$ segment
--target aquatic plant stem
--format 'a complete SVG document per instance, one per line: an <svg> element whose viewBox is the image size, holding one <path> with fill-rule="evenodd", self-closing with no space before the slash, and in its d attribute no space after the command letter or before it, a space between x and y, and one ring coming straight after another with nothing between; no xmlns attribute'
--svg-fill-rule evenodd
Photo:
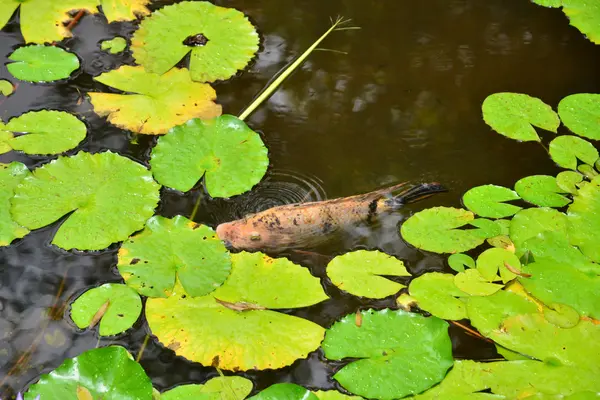
<svg viewBox="0 0 600 400"><path fill-rule="evenodd" d="M483 340L493 343L493 340L490 339L483 336L478 332L456 321L454 321L450 320L449 322L454 325L462 329L470 335Z"/></svg>
<svg viewBox="0 0 600 400"><path fill-rule="evenodd" d="M141 359L147 345L150 335L148 334L146 334L143 342L139 352L136 358L136 362L138 362L139 363Z"/></svg>
<svg viewBox="0 0 600 400"><path fill-rule="evenodd" d="M66 29L70 31L78 22L84 15L85 14L85 10L82 9L78 11L78 12L69 23L66 27Z"/></svg>

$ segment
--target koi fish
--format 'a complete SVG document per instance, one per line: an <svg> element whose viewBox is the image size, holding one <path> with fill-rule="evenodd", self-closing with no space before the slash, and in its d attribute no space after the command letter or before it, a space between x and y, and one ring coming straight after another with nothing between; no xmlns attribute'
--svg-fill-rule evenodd
<svg viewBox="0 0 600 400"><path fill-rule="evenodd" d="M347 227L363 223L373 223L381 216L396 210L405 205L446 190L438 183L421 184L412 186L407 183L402 183L390 187L363 194L323 201L291 204L274 207L258 213L248 215L241 219L218 225L216 229L217 235L229 248L241 250L281 250L308 247L324 242L335 233ZM402 189L398 195L392 194Z"/></svg>

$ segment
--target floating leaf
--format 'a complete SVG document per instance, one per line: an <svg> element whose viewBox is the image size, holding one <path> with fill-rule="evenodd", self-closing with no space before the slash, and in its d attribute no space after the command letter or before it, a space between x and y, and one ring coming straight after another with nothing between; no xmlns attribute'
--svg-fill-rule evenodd
<svg viewBox="0 0 600 400"><path fill-rule="evenodd" d="M132 38L132 50L137 63L143 65L147 71L159 74L165 73L191 52L190 73L193 81L208 82L227 79L246 66L258 49L259 38L254 28L243 13L231 8L218 7L206 1L200 2L184 2L168 6L156 11L142 22Z"/></svg>
<svg viewBox="0 0 600 400"><path fill-rule="evenodd" d="M136 19L138 16L142 16L150 14L150 10L144 6L149 4L152 0L100 0L100 5L102 6L102 10L109 22L120 21L128 21Z"/></svg>
<svg viewBox="0 0 600 400"><path fill-rule="evenodd" d="M556 133L560 123L558 116L551 107L537 98L523 94L513 93L496 93L487 97L482 104L483 115L485 122L497 132L512 139L523 141L541 141L533 126Z"/></svg>
<svg viewBox="0 0 600 400"><path fill-rule="evenodd" d="M126 283L141 294L150 297L167 297L171 294L177 278L186 292L193 297L206 295L221 285L229 274L231 267L231 260L226 248L209 226L197 224L182 216L169 219L155 215L146 222L146 229L125 242L119 251L118 268Z"/></svg>
<svg viewBox="0 0 600 400"><path fill-rule="evenodd" d="M13 52L8 58L13 61L7 65L8 71L16 78L24 81L37 82L49 82L68 78L72 72L79 68L79 60L76 55L54 46L30 45L31 46L22 47Z"/></svg>
<svg viewBox="0 0 600 400"><path fill-rule="evenodd" d="M481 219L476 220L472 212L461 209L442 207L434 207L417 213L410 217L401 227L402 238L417 248L438 253L454 253L467 251L482 244L486 238L496 236L499 232L499 228L492 221ZM478 229L455 229L468 224L481 227Z"/></svg>
<svg viewBox="0 0 600 400"><path fill-rule="evenodd" d="M419 307L437 317L448 320L458 320L467 318L465 302L461 299L470 295L458 289L454 283L454 276L450 274L431 272L412 280L409 287L409 292L417 301Z"/></svg>
<svg viewBox="0 0 600 400"><path fill-rule="evenodd" d="M410 276L410 274L406 269L403 262L393 257L378 251L372 251L360 250L341 255L334 258L327 266L327 274L334 285L343 290L357 296L361 296L369 298L383 298L396 293L406 286L385 278L384 276Z"/></svg>
<svg viewBox="0 0 600 400"><path fill-rule="evenodd" d="M556 138L550 143L549 150L550 156L560 167L577 170L578 159L589 165L593 165L598 160L599 156L598 150L589 142L576 136L564 135Z"/></svg>
<svg viewBox="0 0 600 400"><path fill-rule="evenodd" d="M3 0L0 3L0 29L7 23L17 7L21 6L19 17L21 30L26 42L42 43L59 41L66 37L72 36L71 31L62 24L71 19L68 13L70 11L83 9L90 12L96 12L97 0L63 0L59 1L37 0Z"/></svg>
<svg viewBox="0 0 600 400"><path fill-rule="evenodd" d="M465 254L453 254L449 256L448 261L449 267L458 272L463 272L465 269L465 267L470 268L475 268L475 262L472 257Z"/></svg>
<svg viewBox="0 0 600 400"><path fill-rule="evenodd" d="M312 392L316 395L319 400L358 400L362 399L362 397L354 396L349 396L341 393L334 390L330 390L326 391L322 391Z"/></svg>
<svg viewBox="0 0 600 400"><path fill-rule="evenodd" d="M122 128L143 134L163 134L173 127L194 118L210 119L221 114L221 106L214 103L217 94L209 85L191 81L188 70L176 68L162 75L146 72L142 67L122 66L118 69L103 73L94 79L108 86L127 92L127 94L103 93L88 93L96 113L102 116L107 116L110 123Z"/></svg>
<svg viewBox="0 0 600 400"><path fill-rule="evenodd" d="M558 233L566 235L567 229L567 216L551 208L531 208L522 210L513 217L510 229L510 237L518 248L527 240L545 231L554 231Z"/></svg>
<svg viewBox="0 0 600 400"><path fill-rule="evenodd" d="M72 157L61 157L35 170L31 176L25 178L15 190L11 211L16 222L30 229L37 229L50 224L69 214L56 233L52 243L64 249L97 250L105 248L111 244L125 239L134 232L141 229L146 221L153 213L159 199L159 186L153 181L149 171L141 165L129 159L108 151L103 153L95 154L80 152Z"/></svg>
<svg viewBox="0 0 600 400"><path fill-rule="evenodd" d="M237 376L223 376L210 379L204 384L199 385L197 384L181 385L176 387L161 394L160 400L228 400L243 400L252 391L253 385L249 379Z"/></svg>
<svg viewBox="0 0 600 400"><path fill-rule="evenodd" d="M593 261L600 262L600 246L598 246L598 239L600 236L600 182L596 179L591 182L583 186L575 196L573 202L568 209L568 236L571 244L576 246L588 257Z"/></svg>
<svg viewBox="0 0 600 400"><path fill-rule="evenodd" d="M152 152L150 163L156 180L164 185L184 192L190 190L203 175L206 189L212 197L230 197L248 191L262 179L268 167L267 149L259 135L248 127L244 122L231 115L225 115L206 121L195 119L176 127L167 135L159 139L158 143Z"/></svg>
<svg viewBox="0 0 600 400"><path fill-rule="evenodd" d="M557 175L556 179L556 183L560 189L564 192L574 194L578 191L577 185L583 181L583 175L577 172L571 171L563 171Z"/></svg>
<svg viewBox="0 0 600 400"><path fill-rule="evenodd" d="M42 375L37 383L31 385L26 395L26 400L32 400L39 395L41 399L79 400L77 394L80 387L88 391L94 399L117 400L152 399L152 383L140 365L132 359L131 355L123 347L117 346L108 347L98 348L87 351L74 358L65 360L58 368L48 374Z"/></svg>
<svg viewBox="0 0 600 400"><path fill-rule="evenodd" d="M109 40L105 40L100 43L101 50L106 51L112 54L116 54L122 52L126 49L127 45L126 39L122 37L116 37Z"/></svg>
<svg viewBox="0 0 600 400"><path fill-rule="evenodd" d="M564 191L558 186L554 177L545 175L535 175L520 179L515 185L515 189L524 200L535 205L542 207L562 207L570 203L570 199L560 194Z"/></svg>
<svg viewBox="0 0 600 400"><path fill-rule="evenodd" d="M563 304L556 303L552 303L544 308L544 318L552 324L561 328L571 328L578 324L580 317L579 313L573 308L567 305Z"/></svg>
<svg viewBox="0 0 600 400"><path fill-rule="evenodd" d="M600 44L600 5L599 3L586 0L562 0L563 11L570 20L571 25L578 29L591 41L597 44Z"/></svg>
<svg viewBox="0 0 600 400"><path fill-rule="evenodd" d="M232 273L223 285L207 296L192 298L178 291L166 299L152 298L146 302L146 317L153 334L168 347L189 360L224 369L246 370L251 369L279 368L290 364L297 359L304 357L319 346L324 334L323 328L309 321L296 317L268 310L266 308L278 309L304 307L327 299L318 279L313 277L307 270L285 259L273 259L261 253L242 253L232 255Z"/></svg>
<svg viewBox="0 0 600 400"><path fill-rule="evenodd" d="M458 289L470 295L479 296L488 296L502 289L503 285L489 283L487 279L483 277L479 271L475 269L469 269L454 276L454 283Z"/></svg>
<svg viewBox="0 0 600 400"><path fill-rule="evenodd" d="M318 397L303 387L292 383L278 383L267 388L256 395L249 398L248 400L318 400Z"/></svg>
<svg viewBox="0 0 600 400"><path fill-rule="evenodd" d="M504 283L506 283L517 276L509 269L520 270L521 264L517 256L513 253L507 250L498 248L493 248L485 250L477 259L477 269L486 280L491 281L495 280L499 271L501 278ZM506 266L508 263L509 267Z"/></svg>
<svg viewBox="0 0 600 400"><path fill-rule="evenodd" d="M464 205L470 210L482 217L493 218L501 218L513 215L521 209L520 207L502 202L520 199L517 193L505 187L493 185L485 185L472 188L466 192L463 198Z"/></svg>
<svg viewBox="0 0 600 400"><path fill-rule="evenodd" d="M572 132L584 137L597 140L600 139L600 126L597 121L600 119L600 94L575 94L566 97L561 100L558 106L558 112L562 121Z"/></svg>
<svg viewBox="0 0 600 400"><path fill-rule="evenodd" d="M29 233L29 230L21 226L14 221L10 213L10 200L13 196L14 190L23 179L31 175L30 171L24 164L17 162L13 162L9 164L4 164L0 163L0 246L7 246L14 240L23 237Z"/></svg>
<svg viewBox="0 0 600 400"><path fill-rule="evenodd" d="M562 6L562 1L564 0L532 0L533 3L546 7L548 7L557 8Z"/></svg>
<svg viewBox="0 0 600 400"><path fill-rule="evenodd" d="M90 326L99 309L105 304L109 303L101 317L99 328L99 334L103 336L116 335L132 327L135 322L141 313L142 305L139 295L133 289L121 284L112 284L108 283L98 287L88 290L76 299L73 303L71 309L71 318L79 328L84 329Z"/></svg>
<svg viewBox="0 0 600 400"><path fill-rule="evenodd" d="M85 138L87 129L84 123L74 116L66 112L56 111L32 111L12 119L4 126L0 125L0 129L12 134L0 139L7 146L2 148L7 149L19 150L29 154L58 154L74 148ZM24 134L14 137L12 133L20 133Z"/></svg>
<svg viewBox="0 0 600 400"><path fill-rule="evenodd" d="M509 235L511 221L506 219L498 219L494 221L500 228L500 235Z"/></svg>
<svg viewBox="0 0 600 400"><path fill-rule="evenodd" d="M0 94L5 96L7 97L11 95L14 91L15 89L13 85L10 81L4 79L0 79Z"/></svg>
<svg viewBox="0 0 600 400"><path fill-rule="evenodd" d="M512 253L516 252L515 251L515 246L508 235L501 235L486 239L487 243L494 247L510 251Z"/></svg>

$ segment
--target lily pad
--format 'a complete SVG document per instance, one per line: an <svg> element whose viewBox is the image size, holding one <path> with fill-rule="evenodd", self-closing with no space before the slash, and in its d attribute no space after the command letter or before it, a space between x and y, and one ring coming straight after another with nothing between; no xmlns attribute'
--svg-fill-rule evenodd
<svg viewBox="0 0 600 400"><path fill-rule="evenodd" d="M412 297L416 299L420 308L439 318L449 320L458 320L467 318L465 302L461 299L470 295L457 288L454 282L454 276L450 274L431 272L412 280L409 287L409 291Z"/></svg>
<svg viewBox="0 0 600 400"><path fill-rule="evenodd" d="M578 324L580 319L580 314L573 308L567 305L558 303L552 303L545 307L543 311L544 318L552 324L561 328L571 328Z"/></svg>
<svg viewBox="0 0 600 400"><path fill-rule="evenodd" d="M334 258L327 266L327 274L334 285L341 289L354 295L370 298L383 298L392 295L396 293L406 286L387 279L383 276L396 276L405 277L410 275L403 262L387 254L377 251L372 251L360 250L341 255Z"/></svg>
<svg viewBox="0 0 600 400"><path fill-rule="evenodd" d="M168 6L156 11L142 22L132 39L132 50L137 63L141 64L147 71L159 74L165 73L191 52L190 65L190 74L194 81L207 82L228 79L248 64L258 50L259 37L254 27L242 13L234 9L219 7L205 1L199 2L184 2Z"/></svg>
<svg viewBox="0 0 600 400"><path fill-rule="evenodd" d="M0 79L0 94L7 97L13 94L13 93L15 89L13 85L10 81L4 79Z"/></svg>
<svg viewBox="0 0 600 400"><path fill-rule="evenodd" d="M487 243L496 248L507 250L511 252L515 252L515 246L510 238L507 233L506 235L500 235L487 239ZM509 226L508 224L508 229L510 226L510 225Z"/></svg>
<svg viewBox="0 0 600 400"><path fill-rule="evenodd" d="M231 370L278 368L288 365L318 348L324 334L324 329L318 325L304 319L269 310L266 308L277 309L303 307L318 303L327 298L317 278L311 276L307 270L285 259L274 259L260 253L241 253L232 255L232 273L223 285L207 296L191 298L179 287L168 299L152 298L146 302L146 317L153 334L168 347L181 356L204 365Z"/></svg>
<svg viewBox="0 0 600 400"><path fill-rule="evenodd" d="M127 45L126 39L122 37L116 37L109 40L105 40L100 43L101 50L106 51L112 54L116 54L122 52L126 49Z"/></svg>
<svg viewBox="0 0 600 400"><path fill-rule="evenodd" d="M488 296L502 289L503 285L491 283L485 278L481 274L477 269L469 269L454 276L454 283L458 289L470 295L477 296Z"/></svg>
<svg viewBox="0 0 600 400"><path fill-rule="evenodd" d="M571 25L580 30L592 43L600 44L600 4L596 2L592 2L587 0L562 0L563 11L570 21Z"/></svg>
<svg viewBox="0 0 600 400"><path fill-rule="evenodd" d="M545 7L558 8L562 6L562 1L564 0L532 0L533 4L534 3Z"/></svg>
<svg viewBox="0 0 600 400"><path fill-rule="evenodd" d="M453 254L449 256L448 261L450 268L457 272L461 272L465 271L465 267L468 268L475 268L475 262L472 257L465 254Z"/></svg>
<svg viewBox="0 0 600 400"><path fill-rule="evenodd" d="M563 171L557 175L556 179L556 183L563 192L568 193L575 194L578 189L577 185L583 181L583 175L577 172L571 171Z"/></svg>
<svg viewBox="0 0 600 400"><path fill-rule="evenodd" d="M598 150L588 141L575 136L564 135L556 138L550 143L549 150L551 158L560 166L568 169L577 170L578 159L589 165L593 165L598 160L599 156Z"/></svg>
<svg viewBox="0 0 600 400"><path fill-rule="evenodd" d="M517 193L505 187L493 185L485 185L472 188L466 192L463 198L463 202L466 208L482 217L493 218L503 218L513 215L521 209L521 207L502 202L521 199Z"/></svg>
<svg viewBox="0 0 600 400"><path fill-rule="evenodd" d="M600 236L600 182L596 179L591 182L583 186L575 196L573 202L568 209L568 235L570 243L579 248L581 252L595 262L600 262L600 246L598 246L598 239Z"/></svg>
<svg viewBox="0 0 600 400"><path fill-rule="evenodd" d="M163 185L185 192L194 187L200 178L204 175L204 184L211 197L229 197L243 193L249 190L260 181L266 172L269 162L266 148L260 136L235 116L224 115L208 121L195 119L175 128L167 135L159 139L157 146L153 149L150 162L155 179Z"/></svg>
<svg viewBox="0 0 600 400"><path fill-rule="evenodd" d="M132 327L141 313L142 305L139 295L133 290L125 285L108 283L98 287L88 290L76 299L71 306L71 318L79 328L84 329L93 324L97 323L97 318L101 318L99 326L99 335L106 336L119 334ZM103 315L98 315L100 309Z"/></svg>
<svg viewBox="0 0 600 400"><path fill-rule="evenodd" d="M107 116L110 123L119 127L143 134L164 134L171 128L194 118L210 119L221 114L221 106L214 103L217 94L209 85L191 81L188 70L175 68L164 74L160 75L144 71L143 67L121 66L119 69L100 74L95 80L113 88L121 90L128 94L104 93L88 93L95 112L101 116Z"/></svg>
<svg viewBox="0 0 600 400"><path fill-rule="evenodd" d="M317 397L320 400L359 400L364 398L356 396L351 396L343 394L334 390L330 390L326 391L319 391L313 392Z"/></svg>
<svg viewBox="0 0 600 400"><path fill-rule="evenodd" d="M499 227L491 221L483 219L476 219L472 212L461 209L442 207L435 207L416 213L401 225L401 236L409 243L418 248L438 253L457 253L467 251L480 245L488 238L499 234ZM480 227L476 229L456 229L468 224Z"/></svg>
<svg viewBox="0 0 600 400"><path fill-rule="evenodd" d="M138 16L142 16L150 14L150 10L146 7L152 0L100 0L100 4L103 12L109 22L120 21L128 21L136 19Z"/></svg>
<svg viewBox="0 0 600 400"><path fill-rule="evenodd" d="M568 127L572 132L584 137L597 140L600 139L600 124L597 123L600 118L600 94L590 94L584 93L571 95L566 97L561 100L558 106L558 112L564 125Z"/></svg>
<svg viewBox="0 0 600 400"><path fill-rule="evenodd" d="M14 240L23 237L29 233L28 229L20 225L14 221L10 213L10 200L13 196L14 190L20 182L31 174L27 167L23 164L18 162L13 162L9 164L4 164L0 163L0 246L7 246Z"/></svg>
<svg viewBox="0 0 600 400"><path fill-rule="evenodd" d="M10 133L4 138L0 138L0 142L4 142L6 147L0 145L4 149L20 150L28 154L58 154L76 147L86 136L87 129L84 123L74 116L66 112L56 111L32 111L12 119L5 125L0 124L0 129ZM17 133L24 134L14 137L13 133Z"/></svg>
<svg viewBox="0 0 600 400"><path fill-rule="evenodd" d="M72 72L79 68L79 60L75 54L67 52L61 48L55 46L29 45L31 46L22 47L13 52L9 57L12 62L7 65L8 71L16 78L24 81L37 82L49 82L68 78Z"/></svg>
<svg viewBox="0 0 600 400"><path fill-rule="evenodd" d="M71 32L62 24L71 19L68 12L75 10L85 10L89 12L96 12L97 0L63 0L59 1L37 0L3 0L0 4L0 29L6 24L16 9L20 6L20 23L21 31L26 42L43 43L48 43L62 40L63 38L72 36Z"/></svg>
<svg viewBox="0 0 600 400"><path fill-rule="evenodd" d="M521 211L514 216L511 222L510 233L510 237L518 248L527 240L545 231L553 231L566 236L567 230L567 216L551 208L529 208Z"/></svg>
<svg viewBox="0 0 600 400"><path fill-rule="evenodd" d="M558 115L553 111L551 107L537 98L523 94L513 93L496 93L487 97L482 104L483 115L485 122L497 132L512 139L523 141L541 141L533 126L556 133L560 123Z"/></svg>
<svg viewBox="0 0 600 400"><path fill-rule="evenodd" d="M515 187L516 190L523 199L528 202L541 207L562 207L570 203L572 201L561 194L564 191L557 185L556 178L552 176L542 175L536 175L523 178L516 182Z"/></svg>
<svg viewBox="0 0 600 400"><path fill-rule="evenodd" d="M419 393L441 381L453 363L451 342L447 332L448 323L436 317L424 317L418 314L395 310L384 309L380 311L370 310L361 311L362 323L359 327L355 321L355 314L348 315L328 329L323 345L325 355L328 359L339 360L349 357L361 359L345 366L335 374L334 378L348 391L368 398L393 399Z"/></svg>
<svg viewBox="0 0 600 400"><path fill-rule="evenodd" d="M249 398L248 400L318 400L318 397L307 389L301 386L291 383L278 383L280 384L275 384L267 388L256 395Z"/></svg>
<svg viewBox="0 0 600 400"><path fill-rule="evenodd" d="M211 379L204 384L195 384L181 385L162 393L159 400L243 400L252 391L253 385L249 379L237 376L224 376Z"/></svg>
<svg viewBox="0 0 600 400"><path fill-rule="evenodd" d="M493 248L485 250L477 259L477 269L486 280L491 281L496 279L498 271L503 282L506 283L516 277L514 270L520 270L521 266L521 262L515 254L507 250L499 248Z"/></svg>
<svg viewBox="0 0 600 400"><path fill-rule="evenodd" d="M74 358L65 360L58 368L48 374L42 375L37 383L31 385L25 397L28 400L32 400L39 395L41 399L82 400L77 394L82 388L89 392L90 398L101 398L105 400L129 400L152 399L152 383L140 365L134 361L125 348L118 346L108 346L87 351Z"/></svg>
<svg viewBox="0 0 600 400"><path fill-rule="evenodd" d="M229 275L231 267L231 260L226 248L209 226L197 224L182 216L169 219L155 215L146 222L146 229L125 242L119 251L118 269L128 285L143 295L150 297L168 297L172 292L177 278L187 293L193 297L207 295L221 285Z"/></svg>
<svg viewBox="0 0 600 400"><path fill-rule="evenodd" d="M69 214L54 236L52 243L64 249L97 250L105 248L111 244L125 239L134 232L141 229L146 221L153 213L159 199L159 186L153 181L149 171L141 165L129 159L108 151L103 153L93 154L81 152L71 157L61 157L35 170L31 176L26 177L16 189L12 204L11 212L15 221L28 229L37 229L50 224Z"/></svg>

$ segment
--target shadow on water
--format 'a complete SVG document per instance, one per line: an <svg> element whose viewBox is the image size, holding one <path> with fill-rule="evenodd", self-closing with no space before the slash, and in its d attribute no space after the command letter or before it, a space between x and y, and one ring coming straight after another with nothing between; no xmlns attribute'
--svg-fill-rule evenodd
<svg viewBox="0 0 600 400"><path fill-rule="evenodd" d="M489 183L511 186L517 179L530 174L556 172L556 168L537 143L518 144L491 133L481 118L480 104L487 95L499 91L517 91L536 96L553 105L570 93L600 91L597 69L600 51L571 26L560 12L538 7L525 0L433 0L413 2L362 0L221 0L218 5L238 8L249 16L261 32L263 49L250 70L232 80L215 86L226 113L238 114L280 69L312 43L328 25L330 16L342 14L363 30L336 33L326 40L325 47L349 53L316 52L247 122L263 134L272 163L267 178L253 191L229 200L210 200L199 187L184 195L163 189L159 214L189 216L199 196L202 204L195 220L212 226L281 203L352 195L402 181L438 181L451 190L404 209L375 228L360 228L346 239L312 253L289 253L290 257L321 277L331 299L319 305L289 312L328 326L343 315L369 306L384 307L394 304L391 297L374 303L342 293L325 278L324 269L329 257L352 248L379 248L404 260L413 274L445 269L444 257L422 253L404 244L397 234L397 224L417 210L435 205L459 206L461 194L472 186ZM120 278L115 270L117 246L98 253L70 254L48 245L57 224L33 233L10 247L0 249L0 394L20 390L42 373L87 349L119 342L136 355L148 330L142 318L128 334L98 341L94 332L80 332L63 317L66 303L89 287ZM83 60L81 70L72 81L45 85L20 82L17 92L0 103L0 117L5 120L31 110L54 109L70 111L85 119L89 129L87 140L77 149L94 152L110 149L147 164L154 137L137 137L110 125L94 114L84 92L107 89L91 79L101 73L133 61L131 54L109 55L99 50L99 41L119 35L129 36L136 27L130 23L107 24L102 16L85 16L74 29L74 36L63 44ZM151 340L140 361L159 389L186 382L197 382L216 375L216 370L185 361ZM260 389L274 382L293 381L311 388L332 388L331 373L337 367L317 352L278 371L248 372ZM455 356L485 359L497 357L493 347L451 327ZM0 35L0 77L12 80L5 67L9 53L23 44L16 15ZM0 156L0 162L21 161L34 168L50 160L11 152ZM157 1L154 8L173 2Z"/></svg>

